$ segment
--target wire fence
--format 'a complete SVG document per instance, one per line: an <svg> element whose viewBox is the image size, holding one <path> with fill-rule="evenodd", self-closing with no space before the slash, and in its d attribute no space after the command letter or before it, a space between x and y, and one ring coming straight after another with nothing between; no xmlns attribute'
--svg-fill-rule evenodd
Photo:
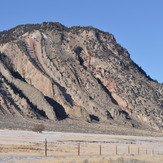
<svg viewBox="0 0 163 163"><path fill-rule="evenodd" d="M47 153L51 154L55 154L56 151L59 151L65 153L65 152L70 153L74 155L126 155L163 155L163 147L159 147L151 146L147 145L147 146L142 145L130 144L113 144L105 143L101 144L97 143L89 143L85 142L79 143L68 143L60 144L62 143L55 144L55 148L54 145L54 143L52 142L47 143L47 140L45 140L45 156L49 155Z"/></svg>
<svg viewBox="0 0 163 163"><path fill-rule="evenodd" d="M8 146L2 145L0 145L0 153L3 152L9 152L7 153L13 152L24 153L22 152L30 153L47 156L64 155L76 155L80 156L89 155L140 155L163 155L163 147L161 146L155 147L157 146L139 144L141 145L135 144L125 144L105 143L97 143L80 142L67 141L69 142L62 141L49 142L46 138L45 141L35 142L27 142L24 144L8 144Z"/></svg>

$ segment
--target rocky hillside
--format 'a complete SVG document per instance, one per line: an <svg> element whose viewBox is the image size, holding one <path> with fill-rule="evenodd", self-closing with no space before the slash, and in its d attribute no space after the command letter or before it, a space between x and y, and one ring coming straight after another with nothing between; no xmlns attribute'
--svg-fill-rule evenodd
<svg viewBox="0 0 163 163"><path fill-rule="evenodd" d="M159 130L163 130L163 85L153 80L137 65L132 61L128 52L117 43L113 35L99 30L92 27L76 27L68 28L58 23L44 23L42 24L18 26L8 31L0 32L0 119L12 118L25 119L31 121L35 119L45 120L51 122L66 120L75 120L75 122L104 123L107 125L110 123L138 128L150 127Z"/></svg>

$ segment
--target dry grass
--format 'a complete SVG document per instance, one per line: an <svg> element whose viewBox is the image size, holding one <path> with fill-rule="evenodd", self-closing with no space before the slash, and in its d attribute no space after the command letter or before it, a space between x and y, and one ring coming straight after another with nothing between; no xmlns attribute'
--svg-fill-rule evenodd
<svg viewBox="0 0 163 163"><path fill-rule="evenodd" d="M13 162L18 163L38 163L162 163L163 161L163 157L161 156L149 156L147 157L143 155L141 156L106 156L73 156L51 157L46 157L31 159L33 158L27 158L25 159L23 158ZM12 163L12 160L11 161Z"/></svg>
<svg viewBox="0 0 163 163"><path fill-rule="evenodd" d="M30 162L34 163L35 162L41 163L45 162L66 163L106 163L104 162L111 163L163 163L163 153L160 156L155 149L155 155L151 155L154 148L163 152L163 139L162 137L157 138L153 137L143 137L135 136L137 137L129 136L119 136L91 134L81 134L69 133L47 132L39 133L28 131L14 131L0 130L0 162L21 162L25 163ZM48 157L45 157L45 139L49 140L48 141ZM80 142L80 156L78 156L78 145ZM115 154L116 144L118 147L118 155ZM102 154L100 157L100 143L101 145L101 150ZM128 154L128 145L130 148L130 154ZM138 156L138 146L140 154ZM146 155L146 147L148 151Z"/></svg>

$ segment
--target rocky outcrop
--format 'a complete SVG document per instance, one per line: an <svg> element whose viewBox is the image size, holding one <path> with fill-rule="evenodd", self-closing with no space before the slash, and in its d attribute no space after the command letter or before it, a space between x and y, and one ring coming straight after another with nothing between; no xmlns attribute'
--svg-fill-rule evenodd
<svg viewBox="0 0 163 163"><path fill-rule="evenodd" d="M45 119L53 121L67 119L83 121L103 123L107 122L140 128L144 126L149 126L156 129L162 130L163 116L163 85L153 80L137 65L131 60L128 52L117 43L113 35L99 30L92 27L76 27L68 28L58 23L45 23L38 25L27 25L19 26L8 31L0 32L0 82L1 86L0 103L1 112L0 115L5 116L16 116L33 119L34 118Z"/></svg>

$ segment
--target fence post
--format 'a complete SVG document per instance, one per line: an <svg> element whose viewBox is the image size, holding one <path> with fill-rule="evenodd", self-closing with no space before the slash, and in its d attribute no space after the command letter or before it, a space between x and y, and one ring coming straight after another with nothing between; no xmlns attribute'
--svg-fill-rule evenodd
<svg viewBox="0 0 163 163"><path fill-rule="evenodd" d="M78 157L80 154L80 143L78 143Z"/></svg>
<svg viewBox="0 0 163 163"><path fill-rule="evenodd" d="M47 156L47 139L45 139L45 156Z"/></svg>
<svg viewBox="0 0 163 163"><path fill-rule="evenodd" d="M138 156L140 152L139 146L138 147Z"/></svg>
<svg viewBox="0 0 163 163"><path fill-rule="evenodd" d="M128 154L130 154L130 146L128 146Z"/></svg>
<svg viewBox="0 0 163 163"><path fill-rule="evenodd" d="M101 147L101 143L100 146L100 156L102 154Z"/></svg>
<svg viewBox="0 0 163 163"><path fill-rule="evenodd" d="M148 154L147 147L146 149L146 156Z"/></svg>
<svg viewBox="0 0 163 163"><path fill-rule="evenodd" d="M116 156L118 153L118 148L116 144Z"/></svg>

